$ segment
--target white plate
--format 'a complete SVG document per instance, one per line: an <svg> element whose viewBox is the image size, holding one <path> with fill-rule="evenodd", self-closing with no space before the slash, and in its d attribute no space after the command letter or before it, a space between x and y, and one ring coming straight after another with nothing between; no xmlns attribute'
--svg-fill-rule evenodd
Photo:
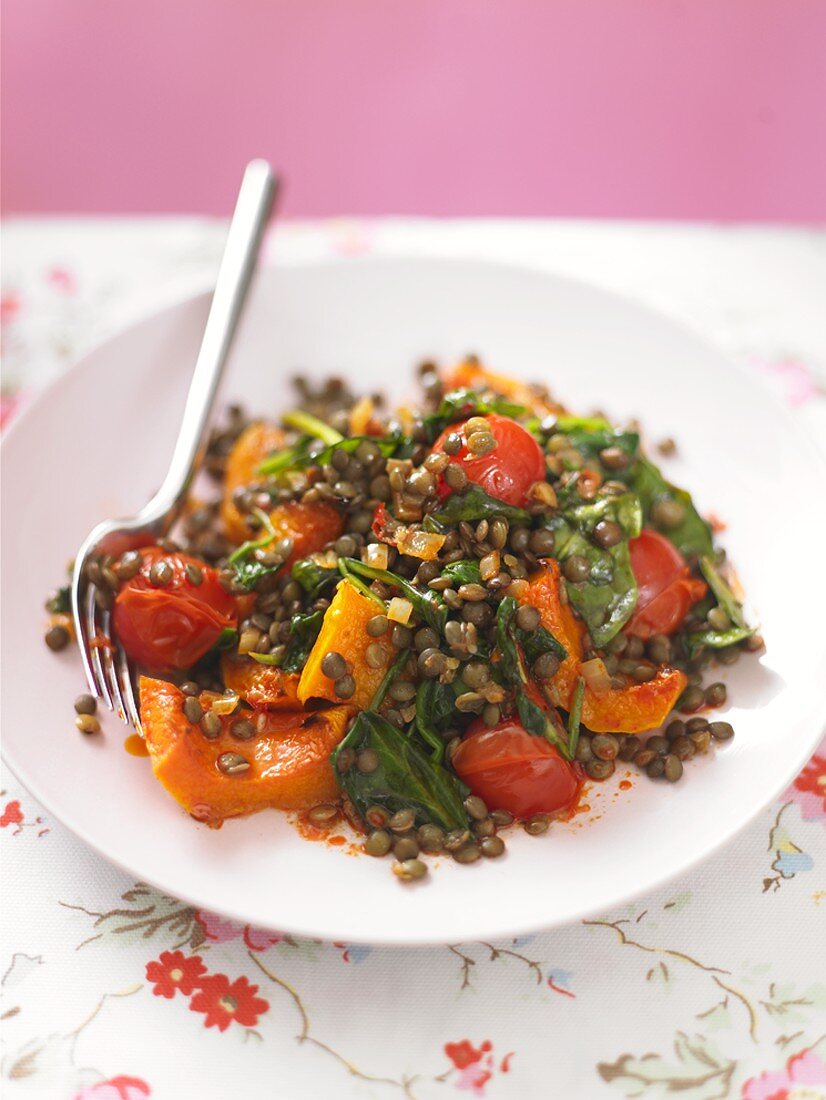
<svg viewBox="0 0 826 1100"><path fill-rule="evenodd" d="M655 437L678 437L681 455L667 471L693 491L701 509L726 518L725 540L769 644L762 661L744 659L727 673L736 738L712 759L694 760L674 787L635 778L631 791L604 783L588 796L593 811L536 839L512 832L507 857L468 868L444 863L423 883L407 888L392 878L388 861L349 857L336 849L300 839L283 815L271 811L212 831L188 818L153 779L148 762L123 751L124 727L107 715L104 737L83 738L74 731L72 701L83 685L76 653L50 654L42 642L44 591L64 577L65 564L89 528L102 517L130 513L145 501L164 473L205 316L207 299L200 296L152 317L94 351L23 414L4 440L4 532L2 624L4 751L8 763L46 809L106 857L163 890L246 922L332 939L386 943L418 943L497 938L563 922L609 907L678 873L726 841L790 781L815 746L824 718L826 587L817 572L826 544L826 512L816 504L826 479L823 461L784 412L713 348L658 315L597 290L530 271L471 262L364 259L266 271L259 279L230 370L227 394L261 413L275 412L292 400L288 380L297 369L347 374L355 390L389 389L399 395L412 387L412 367L425 356L447 359L475 349L500 371L545 381L576 410L599 407L620 418L638 414Z"/></svg>

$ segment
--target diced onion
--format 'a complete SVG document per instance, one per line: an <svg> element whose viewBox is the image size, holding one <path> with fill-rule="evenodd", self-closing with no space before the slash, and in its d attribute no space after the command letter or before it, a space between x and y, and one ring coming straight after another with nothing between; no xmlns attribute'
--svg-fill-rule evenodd
<svg viewBox="0 0 826 1100"><path fill-rule="evenodd" d="M404 625L409 621L413 610L412 604L409 600L397 597L394 597L389 601L387 609L387 618L391 621Z"/></svg>
<svg viewBox="0 0 826 1100"><path fill-rule="evenodd" d="M368 545L365 549L364 559L366 563L376 568L387 569L389 562L389 549L386 543L375 543Z"/></svg>
<svg viewBox="0 0 826 1100"><path fill-rule="evenodd" d="M596 695L603 695L611 689L611 678L603 661L599 657L581 663L581 673L589 689Z"/></svg>
<svg viewBox="0 0 826 1100"><path fill-rule="evenodd" d="M446 540L446 535L426 532L415 528L403 528L397 533L396 544L401 553L427 561L435 560Z"/></svg>
<svg viewBox="0 0 826 1100"><path fill-rule="evenodd" d="M237 708L239 701L239 696L235 691L227 690L224 694L216 699L212 704L211 711L220 716L224 716L232 713Z"/></svg>

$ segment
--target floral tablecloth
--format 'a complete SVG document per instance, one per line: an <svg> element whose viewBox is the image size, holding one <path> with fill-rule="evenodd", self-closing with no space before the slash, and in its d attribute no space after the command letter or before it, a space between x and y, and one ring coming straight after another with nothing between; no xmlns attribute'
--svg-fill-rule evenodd
<svg viewBox="0 0 826 1100"><path fill-rule="evenodd" d="M826 748L822 747L790 788L732 843L677 882L598 918L514 940L407 950L299 940L195 910L132 880L85 848L6 773L0 803L4 884L2 954L2 1096L56 1100L260 1100L484 1097L488 1100L635 1097L690 1100L809 1100L826 1094ZM529 262L629 293L689 323L741 359L822 439L826 438L826 233L811 231L602 223L387 221L287 224L269 246L283 262L337 252L394 251L492 257ZM3 295L4 417L100 336L209 277L218 263L224 227L201 219L16 222L6 224Z"/></svg>

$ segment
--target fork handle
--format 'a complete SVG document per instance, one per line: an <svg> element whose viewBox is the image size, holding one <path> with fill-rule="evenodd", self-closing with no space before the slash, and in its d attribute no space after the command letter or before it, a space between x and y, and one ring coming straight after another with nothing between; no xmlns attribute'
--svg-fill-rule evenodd
<svg viewBox="0 0 826 1100"><path fill-rule="evenodd" d="M212 411L228 355L244 305L258 255L261 241L277 189L277 182L266 160L253 160L246 167L229 230L201 344L169 470L160 488L137 518L149 522L163 520L167 531L178 516L187 496L192 481L201 464L207 444Z"/></svg>

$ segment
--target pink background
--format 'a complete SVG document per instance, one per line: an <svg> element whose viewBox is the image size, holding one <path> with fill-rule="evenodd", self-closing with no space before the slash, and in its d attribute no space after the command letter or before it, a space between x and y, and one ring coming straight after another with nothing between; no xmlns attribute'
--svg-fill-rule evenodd
<svg viewBox="0 0 826 1100"><path fill-rule="evenodd" d="M3 197L7 212L228 211L245 159L264 154L287 176L284 210L293 215L413 213L638 216L688 218L815 220L826 216L826 0L141 0L5 0L3 33Z"/></svg>

